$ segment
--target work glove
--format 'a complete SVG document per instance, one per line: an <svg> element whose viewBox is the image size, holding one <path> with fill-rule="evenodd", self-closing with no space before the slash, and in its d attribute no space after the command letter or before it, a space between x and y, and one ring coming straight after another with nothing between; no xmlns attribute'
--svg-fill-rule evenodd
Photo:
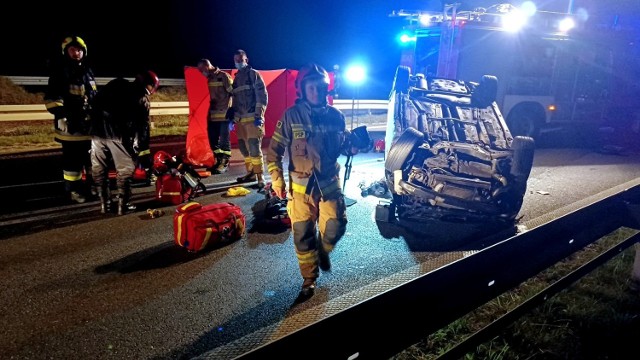
<svg viewBox="0 0 640 360"><path fill-rule="evenodd" d="M275 194L279 199L286 199L287 195L286 194L286 185L283 178L282 173L279 171L273 171L270 175L272 179L271 184L271 188Z"/></svg>
<svg viewBox="0 0 640 360"><path fill-rule="evenodd" d="M65 118L61 118L57 120L57 129L62 132L65 133L69 132L68 131L68 126L67 119Z"/></svg>
<svg viewBox="0 0 640 360"><path fill-rule="evenodd" d="M256 116L254 121L254 125L257 127L264 125L264 119L262 117Z"/></svg>
<svg viewBox="0 0 640 360"><path fill-rule="evenodd" d="M134 138L132 147L135 154L138 154L140 150L139 146L138 137Z"/></svg>
<svg viewBox="0 0 640 360"><path fill-rule="evenodd" d="M230 132L234 130L235 124L233 121L229 121L229 130Z"/></svg>

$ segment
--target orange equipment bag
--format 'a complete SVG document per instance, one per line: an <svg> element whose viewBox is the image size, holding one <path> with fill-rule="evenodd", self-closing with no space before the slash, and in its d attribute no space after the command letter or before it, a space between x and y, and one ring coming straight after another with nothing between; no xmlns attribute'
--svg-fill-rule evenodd
<svg viewBox="0 0 640 360"><path fill-rule="evenodd" d="M179 174L166 173L159 176L156 181L155 199L163 203L167 203L175 205L181 204L184 200L183 190L181 178Z"/></svg>
<svg viewBox="0 0 640 360"><path fill-rule="evenodd" d="M197 202L189 202L176 208L174 216L174 240L175 244L186 249L191 252L198 252L209 246L240 239L245 233L246 223L246 219L240 207L232 203L217 203L206 205L202 205Z"/></svg>

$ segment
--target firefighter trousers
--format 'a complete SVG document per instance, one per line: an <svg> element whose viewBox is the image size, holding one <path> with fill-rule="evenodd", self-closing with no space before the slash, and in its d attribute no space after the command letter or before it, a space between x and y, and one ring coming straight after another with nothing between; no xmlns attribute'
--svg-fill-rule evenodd
<svg viewBox="0 0 640 360"><path fill-rule="evenodd" d="M83 169L86 175L87 183L91 183L92 167L90 151L91 147L91 140L70 141L62 140L61 142L62 148L62 163L63 177L65 185L65 191L69 192L74 191L84 193L82 178Z"/></svg>
<svg viewBox="0 0 640 360"><path fill-rule="evenodd" d="M94 137L92 140L92 167L94 180L97 185L105 188L108 184L108 175L110 164L113 163L116 171L116 183L119 194L129 198L130 194L130 186L135 168L135 163L131 154L120 140L110 139L105 139Z"/></svg>
<svg viewBox="0 0 640 360"><path fill-rule="evenodd" d="M315 280L319 274L319 260L318 251L324 251L330 253L346 231L347 218L344 197L340 196L335 199L325 200L316 195L309 195L297 192L292 192L287 204L287 209L291 222L295 249L301 274L304 279Z"/></svg>
<svg viewBox="0 0 640 360"><path fill-rule="evenodd" d="M229 120L213 121L209 120L207 129L210 147L216 158L223 157L230 158L231 154L230 138L229 129Z"/></svg>
<svg viewBox="0 0 640 360"><path fill-rule="evenodd" d="M262 143L265 133L264 125L258 126L254 125L254 118L243 118L236 125L238 144L239 149L244 158L245 165L247 169L247 172L252 172L255 174L262 174L264 166L262 148Z"/></svg>

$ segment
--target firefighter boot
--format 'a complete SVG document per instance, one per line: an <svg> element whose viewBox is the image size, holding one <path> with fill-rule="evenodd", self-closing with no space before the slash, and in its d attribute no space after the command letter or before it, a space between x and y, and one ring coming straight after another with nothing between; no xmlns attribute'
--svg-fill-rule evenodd
<svg viewBox="0 0 640 360"><path fill-rule="evenodd" d="M122 215L128 212L136 210L136 206L134 204L130 203L128 197L121 194L119 194L118 197L118 215Z"/></svg>
<svg viewBox="0 0 640 360"><path fill-rule="evenodd" d="M100 203L101 209L101 213L103 214L107 213L110 209L111 204L111 200L109 192L109 189L104 187L98 186L96 186L96 189Z"/></svg>
<svg viewBox="0 0 640 360"><path fill-rule="evenodd" d="M134 211L136 208L136 206L130 203L131 192L130 187L130 183L126 181L123 187L119 189L118 198L118 204L117 211L118 215L122 215L129 211Z"/></svg>
<svg viewBox="0 0 640 360"><path fill-rule="evenodd" d="M258 187L258 191L263 191L265 186L265 184L264 177L262 173L257 173L259 174L256 174L257 181L258 181L257 185Z"/></svg>
<svg viewBox="0 0 640 360"><path fill-rule="evenodd" d="M213 172L215 174L221 174L225 173L228 169L229 163L229 158L225 156L221 156Z"/></svg>
<svg viewBox="0 0 640 360"><path fill-rule="evenodd" d="M304 301L313 296L315 292L316 286L316 279L310 278L305 278L303 283L302 288L298 296L298 301Z"/></svg>
<svg viewBox="0 0 640 360"><path fill-rule="evenodd" d="M251 171L246 174L246 175L237 178L237 182L240 183L250 182L255 180L256 176L252 171Z"/></svg>

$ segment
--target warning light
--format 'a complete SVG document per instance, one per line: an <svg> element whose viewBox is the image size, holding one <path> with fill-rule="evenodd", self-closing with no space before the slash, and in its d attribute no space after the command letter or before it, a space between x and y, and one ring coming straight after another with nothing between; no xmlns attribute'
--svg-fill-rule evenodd
<svg viewBox="0 0 640 360"><path fill-rule="evenodd" d="M552 104L550 105L548 105L547 108L549 111L554 111L556 110L556 106Z"/></svg>
<svg viewBox="0 0 640 360"><path fill-rule="evenodd" d="M398 40L399 38L400 43L404 45L404 44L408 44L414 42L416 42L417 37L416 36L414 33L408 32L405 31L400 34Z"/></svg>

